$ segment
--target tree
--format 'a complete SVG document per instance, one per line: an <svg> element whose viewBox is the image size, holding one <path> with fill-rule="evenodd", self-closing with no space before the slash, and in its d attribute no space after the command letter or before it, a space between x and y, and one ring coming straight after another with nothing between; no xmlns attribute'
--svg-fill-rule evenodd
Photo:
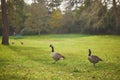
<svg viewBox="0 0 120 80"><path fill-rule="evenodd" d="M119 23L120 19L120 10L118 5L117 7L117 0L113 0L113 8L112 6L113 10L112 9L114 18L115 22L115 26L114 24L115 28L115 32L117 33L120 33L119 29L120 31L120 21Z"/></svg>
<svg viewBox="0 0 120 80"><path fill-rule="evenodd" d="M43 29L44 31L47 23L48 11L45 5L43 4L45 3L42 3L38 2L40 3L33 2L35 3L31 4L32 5L27 8L27 13L28 11L29 15L25 22L25 25L28 31L29 30L31 32L35 33L40 34Z"/></svg>
<svg viewBox="0 0 120 80"><path fill-rule="evenodd" d="M54 9L58 9L60 5L63 0L46 0L47 4L46 5L49 10L50 11L54 11Z"/></svg>
<svg viewBox="0 0 120 80"><path fill-rule="evenodd" d="M52 33L58 33L59 32L60 33L58 30L61 26L62 15L59 9L55 10L51 13L51 15L49 20L49 24L52 31Z"/></svg>
<svg viewBox="0 0 120 80"><path fill-rule="evenodd" d="M10 29L12 28L12 30L10 32L12 35L14 31L17 33L19 33L23 27L24 26L23 23L24 25L25 15L25 10L24 12L25 8L24 10L25 6L24 0L7 0L7 5L9 6L8 9L8 14L9 12L8 17L9 21Z"/></svg>
<svg viewBox="0 0 120 80"><path fill-rule="evenodd" d="M9 27L7 13L7 7L6 0L1 0L1 4L2 12L2 18L3 26L2 39L2 44L5 45L9 45Z"/></svg>
<svg viewBox="0 0 120 80"><path fill-rule="evenodd" d="M84 5L79 8L80 9L76 11L76 17L78 17L78 21L80 21L80 27L81 25L80 29L81 28L80 30L85 33L98 34L105 33L106 26L104 25L106 24L105 21L107 10L107 9L106 5L103 5L100 0L94 0L96 1L92 0L85 0Z"/></svg>

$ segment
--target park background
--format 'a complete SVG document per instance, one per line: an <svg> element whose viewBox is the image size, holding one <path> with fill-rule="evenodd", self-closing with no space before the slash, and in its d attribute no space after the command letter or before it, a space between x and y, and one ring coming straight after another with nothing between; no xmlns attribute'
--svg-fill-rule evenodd
<svg viewBox="0 0 120 80"><path fill-rule="evenodd" d="M120 35L119 37L120 31L120 0L25 0L1 0L0 17L0 38L1 42L0 47L0 80L120 80ZM50 43L54 46L56 52L58 52L65 56L65 59L59 61L55 64L53 64L54 60L51 57L51 52ZM92 49L92 54L100 57L103 61L97 63L95 68L88 60L88 49ZM30 4L29 1L33 1Z"/></svg>

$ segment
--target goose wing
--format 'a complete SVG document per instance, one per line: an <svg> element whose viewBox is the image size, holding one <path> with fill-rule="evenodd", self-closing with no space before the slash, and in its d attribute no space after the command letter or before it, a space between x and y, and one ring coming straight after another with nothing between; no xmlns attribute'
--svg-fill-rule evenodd
<svg viewBox="0 0 120 80"><path fill-rule="evenodd" d="M56 56L60 58L64 58L64 56L59 53L56 53Z"/></svg>
<svg viewBox="0 0 120 80"><path fill-rule="evenodd" d="M64 55L63 57L60 53L54 53L54 55L52 56L55 60L64 59Z"/></svg>
<svg viewBox="0 0 120 80"><path fill-rule="evenodd" d="M102 61L102 59L95 55L91 55L91 56L93 60L93 61L98 62L98 61Z"/></svg>

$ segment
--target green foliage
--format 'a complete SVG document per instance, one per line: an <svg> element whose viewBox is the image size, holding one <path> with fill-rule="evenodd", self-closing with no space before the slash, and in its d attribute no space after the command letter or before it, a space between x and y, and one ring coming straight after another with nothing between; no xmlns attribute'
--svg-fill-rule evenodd
<svg viewBox="0 0 120 80"><path fill-rule="evenodd" d="M9 32L12 34L14 33L12 31L14 31L18 33L20 32L20 31L23 27L24 22L25 18L25 13L24 9L25 5L24 0L16 0L18 1L13 0L9 0L7 1L8 7L8 14L9 22L9 26L10 26L14 29L11 31Z"/></svg>
<svg viewBox="0 0 120 80"><path fill-rule="evenodd" d="M27 12L25 12L29 14L27 20L26 18L24 25L25 23L26 28L25 29L27 30L28 28L28 30L38 34L42 33L40 32L45 29L47 24L48 12L44 4L40 3L32 3L34 4L30 4L32 5L27 8ZM25 31L21 34L24 34L26 31ZM31 33L30 31L29 33Z"/></svg>
<svg viewBox="0 0 120 80"><path fill-rule="evenodd" d="M118 21L120 18L118 16L119 12L120 13L118 8L117 7L117 12L113 11L116 10L112 8L108 10L107 7L107 5L104 5L100 2L102 1L96 0L98 1L92 1L90 2L86 0L85 3L86 5L84 6L82 6L79 8L80 9L76 11L76 17L78 17L78 21L79 21L83 23L78 26L83 26L79 28L81 28L81 32L93 34L105 34L117 32L119 31L119 25Z"/></svg>
<svg viewBox="0 0 120 80"><path fill-rule="evenodd" d="M0 80L91 80L119 80L120 78L119 73L120 75L120 57L119 53L120 53L119 47L120 43L120 36L106 35L98 35L100 36L92 35L91 35L69 34L71 35L63 34L65 35L51 35L31 36L24 36L24 38L19 39L15 39L11 36L10 42L14 41L15 43L14 45L10 44L10 46L6 46L0 45ZM56 52L59 52L65 56L67 58L64 60L62 60L55 64L51 64L54 62L50 54L51 49L48 45L53 44L54 47ZM103 61L97 64L95 69L92 64L87 60L88 51L89 47L91 49L93 54L98 56L103 59ZM23 41L24 43L22 46L19 41Z"/></svg>
<svg viewBox="0 0 120 80"><path fill-rule="evenodd" d="M56 30L60 28L62 23L61 22L62 18L62 14L61 14L60 10L54 10L51 14L49 21L49 26L51 27L51 31L52 33L55 33L59 30ZM54 31L55 31L56 32L54 32Z"/></svg>
<svg viewBox="0 0 120 80"><path fill-rule="evenodd" d="M63 33L79 33L80 31L79 23L80 23L78 19L74 14L75 13L67 13L63 15L62 22L62 27L60 29L62 34Z"/></svg>
<svg viewBox="0 0 120 80"><path fill-rule="evenodd" d="M120 18L120 8L119 10L120 6L116 6L116 9L114 6L109 10L108 14L109 18L109 26L108 24L109 31L110 29L112 33L119 34L120 33L119 29L120 31L120 22L119 24Z"/></svg>
<svg viewBox="0 0 120 80"><path fill-rule="evenodd" d="M46 0L47 6L49 10L50 11L54 11L54 8L58 8L63 0Z"/></svg>
<svg viewBox="0 0 120 80"><path fill-rule="evenodd" d="M84 3L85 7L89 7L92 3L93 0L85 0Z"/></svg>
<svg viewBox="0 0 120 80"><path fill-rule="evenodd" d="M37 34L56 33L79 33L98 34L120 34L120 3L116 3L118 2L115 0L106 0L108 1L102 0L85 0L81 1L77 0L68 0L68 1L65 6L63 2L63 4L65 7L65 12L60 13L62 12L60 11L61 3L65 0L35 0L33 1L35 2L30 5L25 4L24 1L25 0L19 0L15 1L13 0L9 0L7 1L8 7L8 14L10 26L10 34L13 34L14 31L18 32L16 33L27 34ZM0 23L0 32L2 30L1 28L2 24ZM112 5L111 9L107 6ZM1 18L0 17L0 22L1 22L2 22ZM78 5L82 4L81 5L81 6Z"/></svg>

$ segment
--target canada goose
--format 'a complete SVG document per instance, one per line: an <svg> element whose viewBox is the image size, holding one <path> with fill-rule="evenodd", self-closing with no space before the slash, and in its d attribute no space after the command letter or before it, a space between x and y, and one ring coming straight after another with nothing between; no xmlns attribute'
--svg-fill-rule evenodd
<svg viewBox="0 0 120 80"><path fill-rule="evenodd" d="M58 60L62 59L64 59L66 58L59 53L55 52L54 53L54 48L51 44L50 46L52 50L51 53L52 58L56 61L54 62L55 64Z"/></svg>
<svg viewBox="0 0 120 80"><path fill-rule="evenodd" d="M13 41L12 44L15 44Z"/></svg>
<svg viewBox="0 0 120 80"><path fill-rule="evenodd" d="M94 65L100 61L101 61L103 60L98 57L99 56L93 55L91 55L91 51L92 50L88 49L89 53L88 56L88 60L92 63L93 63L94 68L96 66Z"/></svg>
<svg viewBox="0 0 120 80"><path fill-rule="evenodd" d="M21 45L25 44L22 42L21 42L20 41Z"/></svg>

